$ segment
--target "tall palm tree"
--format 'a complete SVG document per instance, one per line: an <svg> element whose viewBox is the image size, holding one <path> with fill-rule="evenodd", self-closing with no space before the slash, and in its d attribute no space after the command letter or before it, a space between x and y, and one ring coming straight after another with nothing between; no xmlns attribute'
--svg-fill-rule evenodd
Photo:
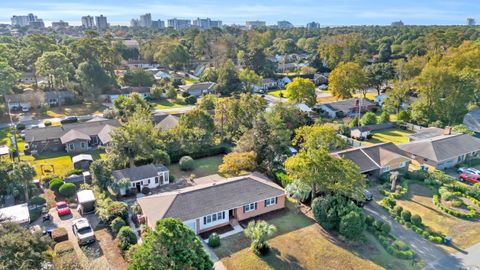
<svg viewBox="0 0 480 270"><path fill-rule="evenodd" d="M244 232L244 233L251 241L251 247L253 251L257 254L262 255L268 251L269 247L267 241L268 237L272 235L276 232L276 228L273 224L269 224L265 221L251 221L248 225Z"/></svg>

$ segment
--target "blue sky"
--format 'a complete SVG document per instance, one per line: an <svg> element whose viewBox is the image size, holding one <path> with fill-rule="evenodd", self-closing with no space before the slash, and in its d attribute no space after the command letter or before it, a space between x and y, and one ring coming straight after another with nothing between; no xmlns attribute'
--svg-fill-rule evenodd
<svg viewBox="0 0 480 270"><path fill-rule="evenodd" d="M311 21L316 21L323 25L357 25L388 24L393 21L402 19L406 24L464 24L467 17L473 17L480 23L480 0L328 0L249 0L245 1L213 0L181 0L167 1L145 0L108 0L104 1L82 0L0 0L0 22L9 22L11 15L21 15L31 12L48 22L59 20L69 21L73 24L79 24L81 15L106 15L111 24L128 24L131 18L135 18L144 13L151 12L153 19L165 20L172 17L193 19L197 17L209 17L213 19L222 19L226 24L235 23L243 24L247 20L266 20L268 24L273 24L280 20L287 20L296 25L302 25Z"/></svg>

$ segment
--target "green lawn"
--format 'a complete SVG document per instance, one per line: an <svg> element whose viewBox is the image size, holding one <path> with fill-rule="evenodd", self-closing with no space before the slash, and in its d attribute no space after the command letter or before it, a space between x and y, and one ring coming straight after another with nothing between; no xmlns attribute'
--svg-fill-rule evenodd
<svg viewBox="0 0 480 270"><path fill-rule="evenodd" d="M286 95L286 90L284 89L276 89L274 90L268 91L268 94L276 97L282 97L280 96L281 92L283 94L283 98L287 98Z"/></svg>
<svg viewBox="0 0 480 270"><path fill-rule="evenodd" d="M263 257L256 256L249 248L250 241L241 233L221 240L221 246L213 250L228 269L243 270L272 269L397 269L416 270L420 268L409 266L410 262L396 259L388 254L373 237L369 237L367 242L360 245L348 245L340 241L333 236L325 233L321 227L308 217L297 211L292 202L287 202L287 210L279 213L272 217L267 217L266 221L277 226L277 232L269 241L271 252Z"/></svg>
<svg viewBox="0 0 480 270"><path fill-rule="evenodd" d="M197 177L202 177L218 173L218 166L223 163L223 155L218 155L216 156L208 157L195 160L194 170L190 171L182 171L180 168L178 163L172 164L169 169L170 169L170 174L175 176L176 179L183 177L187 177L193 174Z"/></svg>
<svg viewBox="0 0 480 270"><path fill-rule="evenodd" d="M178 99L160 99L162 100L151 101L151 103L154 109L158 109L175 108L179 108L187 106L186 104L182 103L179 102Z"/></svg>
<svg viewBox="0 0 480 270"><path fill-rule="evenodd" d="M186 85L188 85L196 83L197 81L191 78L187 78L185 79L184 80Z"/></svg>
<svg viewBox="0 0 480 270"><path fill-rule="evenodd" d="M395 128L389 128L391 129L386 129L372 132L373 137L367 141L365 142L370 143L374 143L391 142L395 144L401 144L409 142L409 140L408 136L409 136L415 133L408 131Z"/></svg>

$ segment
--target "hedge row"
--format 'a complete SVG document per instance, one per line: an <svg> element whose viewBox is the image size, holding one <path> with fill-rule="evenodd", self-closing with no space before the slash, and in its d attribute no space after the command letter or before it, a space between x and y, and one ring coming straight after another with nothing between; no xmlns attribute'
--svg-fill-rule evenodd
<svg viewBox="0 0 480 270"><path fill-rule="evenodd" d="M439 244L444 242L444 235L438 232L433 231L422 223L421 217L415 214L413 215L407 210L399 209L402 207L396 207L396 201L389 197L385 197L383 202L380 204L386 209L387 209L391 216L398 222L406 227L411 229L418 234L423 236L426 239L430 241L435 243L439 243ZM420 218L414 218L414 225L412 222L412 217L416 217L417 216ZM388 201L389 203L384 202Z"/></svg>
<svg viewBox="0 0 480 270"><path fill-rule="evenodd" d="M441 203L439 194L438 196L436 193L433 197L433 203L439 208L446 213L456 217L462 218L471 219L475 217L477 213L474 207L470 205L466 205L469 211L468 213L463 212L448 208Z"/></svg>
<svg viewBox="0 0 480 270"><path fill-rule="evenodd" d="M398 258L403 259L412 259L415 253L408 245L401 241L396 239L393 235L389 234L390 230L390 226L386 223L380 220L375 220L372 216L368 216L366 221L368 230L372 231L373 234L381 244L388 253ZM371 220L368 223L367 220Z"/></svg>
<svg viewBox="0 0 480 270"><path fill-rule="evenodd" d="M170 157L171 163L175 163L179 161L183 156L189 156L193 158L193 159L197 159L206 157L215 156L221 154L226 154L230 152L231 152L231 146L226 144L221 144L219 145L215 145L198 152L193 153L189 153L181 151L177 151L173 153L169 153Z"/></svg>

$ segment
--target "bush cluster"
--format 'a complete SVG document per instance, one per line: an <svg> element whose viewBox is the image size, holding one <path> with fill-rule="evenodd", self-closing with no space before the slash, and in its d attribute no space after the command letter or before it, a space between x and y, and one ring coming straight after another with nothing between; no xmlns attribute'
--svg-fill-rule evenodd
<svg viewBox="0 0 480 270"><path fill-rule="evenodd" d="M29 204L32 205L42 205L46 203L46 199L42 198L44 197L37 196L35 196L31 198Z"/></svg>
<svg viewBox="0 0 480 270"><path fill-rule="evenodd" d="M181 170L186 171L193 170L194 168L194 161L192 157L188 156L184 156L180 159L179 164L179 166Z"/></svg>
<svg viewBox="0 0 480 270"><path fill-rule="evenodd" d="M119 247L124 251L128 250L131 246L137 243L137 239L136 235L133 231L129 226L123 226L119 231L117 236L118 242Z"/></svg>
<svg viewBox="0 0 480 270"><path fill-rule="evenodd" d="M379 241L388 253L398 258L403 259L410 259L414 257L414 252L408 245L401 241L396 239L394 236L390 235L390 231L391 229L390 225L380 220L376 220L371 216L367 216L366 220L367 228L372 231L374 235Z"/></svg>
<svg viewBox="0 0 480 270"><path fill-rule="evenodd" d="M71 197L76 194L77 188L75 184L73 183L64 183L63 185L59 187L59 193L68 198L69 197Z"/></svg>
<svg viewBox="0 0 480 270"><path fill-rule="evenodd" d="M119 231L122 227L126 225L126 222L120 217L116 217L115 220L114 218L110 224L110 227L112 231L115 235L118 234Z"/></svg>
<svg viewBox="0 0 480 270"><path fill-rule="evenodd" d="M474 207L470 205L467 205L467 209L470 211L468 213L459 211L452 209L448 208L441 203L439 195L434 194L433 199L433 203L439 208L443 211L453 216L461 218L470 219L474 218L476 215L476 211Z"/></svg>
<svg viewBox="0 0 480 270"><path fill-rule="evenodd" d="M65 241L63 242L57 243L54 248L55 254L57 255L61 255L66 253L71 252L74 250L73 244L69 241Z"/></svg>

